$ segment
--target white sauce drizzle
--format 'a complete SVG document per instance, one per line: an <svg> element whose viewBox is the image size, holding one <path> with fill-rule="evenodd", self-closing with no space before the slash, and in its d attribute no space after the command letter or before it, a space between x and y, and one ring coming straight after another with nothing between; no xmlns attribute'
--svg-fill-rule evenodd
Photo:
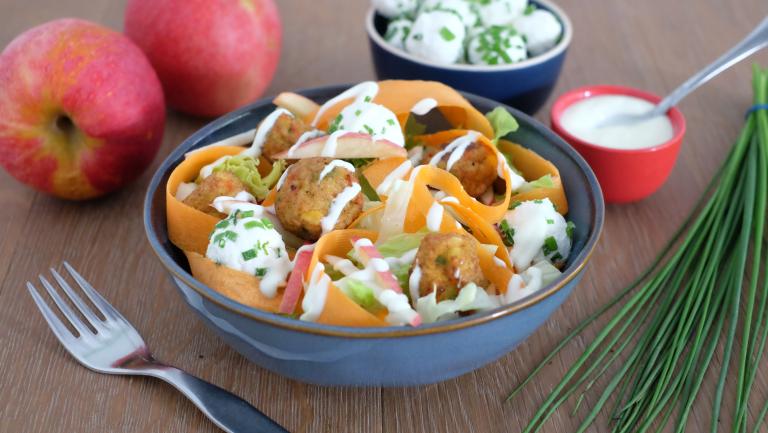
<svg viewBox="0 0 768 433"><path fill-rule="evenodd" d="M361 190L359 183L353 183L352 185L348 186L338 195L332 200L328 214L321 219L322 234L328 233L333 230L345 206L359 194Z"/></svg>
<svg viewBox="0 0 768 433"><path fill-rule="evenodd" d="M348 162L341 160L333 160L326 165L320 173L318 182L322 181L322 179L330 173L333 169L337 167L345 169L350 172L354 173L355 169L353 165Z"/></svg>
<svg viewBox="0 0 768 433"><path fill-rule="evenodd" d="M182 201L186 199L196 188L197 190L197 184L193 182L183 182L178 185L175 197L177 200Z"/></svg>
<svg viewBox="0 0 768 433"><path fill-rule="evenodd" d="M298 139L295 144L288 149L287 154L289 156L293 156L298 148L305 142L325 135L322 131L318 130L309 130L311 131L304 132Z"/></svg>
<svg viewBox="0 0 768 433"><path fill-rule="evenodd" d="M291 167L288 167L281 175L277 183L276 184L276 190L280 190L284 183Z"/></svg>
<svg viewBox="0 0 768 433"><path fill-rule="evenodd" d="M363 101L368 97L372 100L378 93L379 89L378 84L372 81L366 81L354 86L329 100L320 107L311 124L313 126L317 126L318 121L327 110L335 105L339 102L346 99L354 98L356 102Z"/></svg>
<svg viewBox="0 0 768 433"><path fill-rule="evenodd" d="M409 290L411 297L414 303L419 297L419 288L421 276L421 267L417 264L414 268L409 277Z"/></svg>
<svg viewBox="0 0 768 433"><path fill-rule="evenodd" d="M445 203L451 203L460 204L459 200L455 197L451 196L447 196L447 197L442 198L441 197L440 202Z"/></svg>
<svg viewBox="0 0 768 433"><path fill-rule="evenodd" d="M347 276L354 273L360 271L351 261L351 260L331 255L326 255L325 260L333 266L333 268Z"/></svg>
<svg viewBox="0 0 768 433"><path fill-rule="evenodd" d="M426 220L426 224L429 231L434 232L438 232L443 218L444 208L438 202L434 202L431 206L428 212Z"/></svg>
<svg viewBox="0 0 768 433"><path fill-rule="evenodd" d="M431 165L436 166L445 155L451 152L446 165L446 170L449 171L452 167L463 155L467 147L471 145L476 140L479 135L480 134L474 131L470 131L465 135L456 139L443 149L432 157L429 163Z"/></svg>
<svg viewBox="0 0 768 433"><path fill-rule="evenodd" d="M302 308L304 312L300 317L301 320L310 321L316 321L319 317L324 309L328 291L331 280L329 276L324 273L324 265L321 263L317 263L314 269L305 293L302 303Z"/></svg>
<svg viewBox="0 0 768 433"><path fill-rule="evenodd" d="M248 156L255 157L253 158L260 156L267 136L274 126L278 118L282 115L287 115L291 117L295 117L292 113L283 108L277 108L263 120L256 131L254 139L250 148L244 150L241 154Z"/></svg>
<svg viewBox="0 0 768 433"><path fill-rule="evenodd" d="M213 173L213 169L217 166L221 164L231 158L231 155L226 155L219 158L213 162L209 164L202 167L199 173L200 178L204 179L208 177Z"/></svg>
<svg viewBox="0 0 768 433"><path fill-rule="evenodd" d="M499 178L505 178L504 173L508 174L510 179L510 185L512 191L516 191L526 183L525 179L521 176L513 171L510 167L505 157L499 153L497 156L497 173Z"/></svg>
<svg viewBox="0 0 768 433"><path fill-rule="evenodd" d="M437 101L433 98L424 98L416 103L411 109L410 112L417 115L421 116L426 115L430 111L436 107L437 107Z"/></svg>
<svg viewBox="0 0 768 433"><path fill-rule="evenodd" d="M345 134L349 131L338 130L329 135L321 152L321 156L326 157L334 157L336 153L338 142L338 138Z"/></svg>
<svg viewBox="0 0 768 433"><path fill-rule="evenodd" d="M507 267L506 263L502 260L495 256L493 256L494 263L498 266L501 267L505 268Z"/></svg>
<svg viewBox="0 0 768 433"><path fill-rule="evenodd" d="M382 195L388 195L395 181L403 178L406 174L412 167L412 161L406 160L388 174L379 185L376 189L377 194Z"/></svg>

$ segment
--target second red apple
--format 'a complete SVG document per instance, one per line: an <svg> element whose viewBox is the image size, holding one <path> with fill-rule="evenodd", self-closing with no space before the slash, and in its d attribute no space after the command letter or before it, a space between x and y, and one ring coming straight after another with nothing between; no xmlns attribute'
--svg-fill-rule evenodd
<svg viewBox="0 0 768 433"><path fill-rule="evenodd" d="M272 79L279 59L281 44L281 23L274 0L128 0L125 17L125 32L147 55L162 82L168 104L179 110L194 115L209 117L221 115L254 100L263 94Z"/></svg>

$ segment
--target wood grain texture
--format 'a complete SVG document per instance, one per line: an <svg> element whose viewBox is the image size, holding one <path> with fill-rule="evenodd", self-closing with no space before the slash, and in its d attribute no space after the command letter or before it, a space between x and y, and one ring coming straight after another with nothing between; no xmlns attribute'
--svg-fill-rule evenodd
<svg viewBox="0 0 768 433"><path fill-rule="evenodd" d="M578 338L518 397L505 405L505 394L576 324L644 269L687 215L740 129L744 112L751 102L749 62L744 62L695 93L681 104L689 128L680 158L669 182L656 195L638 204L608 207L605 231L582 283L558 312L524 344L498 361L457 379L434 385L401 389L324 388L297 383L257 368L221 342L184 306L146 242L140 217L143 194L153 170L170 150L205 122L170 112L162 148L151 169L120 193L91 203L70 204L35 193L0 172L0 384L0 432L213 432L217 429L171 387L149 379L113 377L91 373L70 358L48 330L24 288L24 283L65 259L74 264L139 329L158 357L245 397L293 432L519 432L547 393L594 335L593 329ZM759 0L724 2L718 0L638 1L561 0L575 27L575 36L556 94L580 85L604 83L631 85L658 93L666 92L732 45L759 21L768 8ZM280 67L269 92L373 78L362 21L366 0L278 0L286 34ZM59 16L78 16L121 29L123 1L65 0L0 0L0 47L23 30ZM709 422L709 403L713 396L712 380L708 380L694 408L689 432L702 431ZM569 416L573 404L566 404L545 427L546 432L573 432L579 418ZM754 406L768 396L768 372L763 369L757 377ZM590 431L608 432L604 416ZM751 60L768 66L768 56L760 53ZM727 389L726 408L732 407L733 389ZM590 395L580 413L587 411L596 396ZM537 117L548 122L547 107ZM729 418L724 410L723 431Z"/></svg>

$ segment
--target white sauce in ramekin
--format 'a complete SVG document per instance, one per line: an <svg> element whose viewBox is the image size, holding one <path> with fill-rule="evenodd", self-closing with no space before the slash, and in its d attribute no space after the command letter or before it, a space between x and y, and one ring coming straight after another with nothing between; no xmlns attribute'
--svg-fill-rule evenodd
<svg viewBox="0 0 768 433"><path fill-rule="evenodd" d="M626 114L642 114L652 110L655 104L643 99L625 95L596 95L574 103L565 109L560 120L562 127L575 137L595 145L615 149L638 149L658 146L672 139L674 135L674 129L668 116L664 115L656 116L643 121L607 126L598 126L601 122L615 115Z"/></svg>

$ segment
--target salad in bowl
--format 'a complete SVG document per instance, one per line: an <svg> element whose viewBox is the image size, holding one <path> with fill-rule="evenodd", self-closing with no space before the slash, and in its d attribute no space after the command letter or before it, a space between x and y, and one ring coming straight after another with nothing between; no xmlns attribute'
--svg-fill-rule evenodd
<svg viewBox="0 0 768 433"><path fill-rule="evenodd" d="M223 295L242 304L300 321L347 327L419 326L498 308L531 295L558 277L569 256L576 226L568 221L568 203L557 166L522 145L503 139L518 126L513 116L501 107L484 114L475 109L461 94L438 82L392 80L357 84L320 105L296 93L282 93L273 101L276 108L252 130L189 152L170 174L166 186L166 215L169 240L185 253L193 277Z"/></svg>

